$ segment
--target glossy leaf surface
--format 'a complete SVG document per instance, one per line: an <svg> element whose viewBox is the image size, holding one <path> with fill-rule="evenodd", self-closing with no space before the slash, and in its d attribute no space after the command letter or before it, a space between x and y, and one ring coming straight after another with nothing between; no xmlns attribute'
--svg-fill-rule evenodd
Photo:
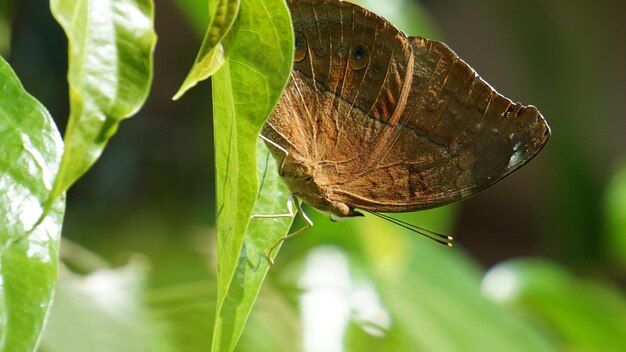
<svg viewBox="0 0 626 352"><path fill-rule="evenodd" d="M227 61L216 74L213 80L215 141L216 151L218 231L217 235L218 265L218 300L213 343L213 351L232 351L240 336L268 267L264 256L273 243L287 232L292 219L249 219L254 212L260 214L278 214L286 212L286 190L278 178L273 160L265 153L260 154L261 162L271 164L267 173L263 173L261 185L268 190L261 190L261 197L256 196L260 186L257 175L257 153L258 133L279 98L291 71L293 44L291 24L287 8L282 0L250 0L242 2L238 25L233 30L233 36Z"/></svg>
<svg viewBox="0 0 626 352"><path fill-rule="evenodd" d="M0 351L29 351L34 349L38 342L52 296L57 274L58 245L65 207L65 196L57 198L46 217L38 222L43 212L43 203L48 199L61 158L63 147L60 135L48 111L34 98L26 92L8 63L0 57L0 218Z"/></svg>
<svg viewBox="0 0 626 352"><path fill-rule="evenodd" d="M224 41L232 27L237 17L241 0L220 0L215 6L212 18L195 61L185 80L179 90L174 97L174 101L181 96L200 81L205 80L216 72L225 61L226 50Z"/></svg>
<svg viewBox="0 0 626 352"><path fill-rule="evenodd" d="M96 162L108 141L115 133L120 122L136 113L147 97L152 77L152 56L156 38L153 27L153 2L149 0L118 0L96 1L52 0L50 4L53 15L63 28L69 40L69 61L68 80L70 88L70 118L64 135L65 149L60 170L54 185L53 198L64 192Z"/></svg>

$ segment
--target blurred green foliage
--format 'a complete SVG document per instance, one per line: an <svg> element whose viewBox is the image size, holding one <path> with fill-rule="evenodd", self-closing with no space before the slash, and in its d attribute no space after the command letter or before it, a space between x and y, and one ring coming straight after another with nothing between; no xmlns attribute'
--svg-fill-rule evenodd
<svg viewBox="0 0 626 352"><path fill-rule="evenodd" d="M13 2L4 0L0 2L0 55L5 56L9 54L10 49L11 27L11 20L13 16Z"/></svg>
<svg viewBox="0 0 626 352"><path fill-rule="evenodd" d="M488 232L489 243L479 247L462 234L469 229L454 225L463 215L463 205L404 215L400 218L440 232L456 232L458 241L472 248L471 253L458 246L449 250L374 218L354 219L336 223L308 208L316 227L287 242L268 274L236 351L409 351L527 351L531 350L624 351L626 311L623 289L626 249L626 179L623 167L615 172L601 166L618 161L623 148L612 154L604 131L624 131L617 125L611 129L611 103L618 95L603 93L610 81L611 56L589 68L615 32L609 17L600 22L602 11L621 12L607 4L526 1L426 2L427 8L444 8L451 18L438 17L436 22L415 1L365 1L409 33L441 39L441 31L419 25L458 20L451 10L474 8L465 21L492 19L485 28L494 28L507 42L489 53L510 55L517 59L505 62L508 71L519 71L520 85L512 85L524 99L539 105L555 133L546 150L529 167L534 171L510 178L539 178L538 189L522 205L538 205L540 223L534 224L543 237L523 237L534 246L527 254L543 259L509 259L486 271L481 262L488 262L496 243L505 247L509 232ZM79 351L92 350L209 351L217 299L217 284L214 216L216 199L212 184L211 124L207 118L209 96L201 84L175 104L169 101L193 60L208 9L204 0L181 0L177 2L157 2L157 31L161 37L152 97L142 116L127 122L92 171L70 193L64 236L76 242L64 242L61 251L66 268L61 269L56 301L40 351ZM12 40L12 58L19 76L29 77L27 63L37 59L18 40L35 12L33 2L23 1L16 7L18 36ZM510 214L508 193L496 207L503 211L490 217L510 223L523 214ZM62 48L40 54L55 64L65 52ZM488 38L474 38L466 45L489 48ZM63 104L51 99L43 102L52 111L63 111ZM63 82L29 80L36 92L41 84L59 85ZM473 31L459 20L459 31ZM62 64L46 69L66 72Z"/></svg>
<svg viewBox="0 0 626 352"><path fill-rule="evenodd" d="M611 179L607 186L604 201L604 208L607 236L605 250L610 260L616 264L622 270L626 270L626 166L622 165Z"/></svg>
<svg viewBox="0 0 626 352"><path fill-rule="evenodd" d="M624 336L626 336L626 326L623 321L626 316L626 304L618 289L609 283L598 280L580 279L573 276L566 268L545 260L531 260L527 259L504 262L489 270L483 280L483 291L494 300L514 308L545 328L553 336L560 337L557 345L566 350L599 351L619 351L624 349Z"/></svg>

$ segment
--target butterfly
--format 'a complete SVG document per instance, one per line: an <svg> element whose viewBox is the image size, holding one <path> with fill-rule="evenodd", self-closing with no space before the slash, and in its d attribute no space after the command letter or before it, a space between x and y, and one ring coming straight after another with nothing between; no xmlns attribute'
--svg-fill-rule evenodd
<svg viewBox="0 0 626 352"><path fill-rule="evenodd" d="M550 128L536 107L515 103L498 93L445 44L416 36L408 37L385 19L352 3L333 0L287 0L294 24L295 43L294 66L288 85L276 108L263 127L262 135L275 158L279 161L279 173L295 196L316 209L327 212L336 217L360 216L358 209L373 212L409 212L441 206L469 197L497 182L529 161L543 148L550 136Z"/></svg>

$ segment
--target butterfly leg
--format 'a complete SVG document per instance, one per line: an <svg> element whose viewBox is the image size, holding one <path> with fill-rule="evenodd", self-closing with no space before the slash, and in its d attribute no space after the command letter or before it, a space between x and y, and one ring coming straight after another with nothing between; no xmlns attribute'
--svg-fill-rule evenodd
<svg viewBox="0 0 626 352"><path fill-rule="evenodd" d="M292 194L288 197L287 201L287 205L288 213L278 214L255 214L251 215L251 219L254 218L278 218L293 217L296 215L293 211L293 203L294 195ZM296 209L300 209L299 204ZM298 203L296 200L296 204Z"/></svg>
<svg viewBox="0 0 626 352"><path fill-rule="evenodd" d="M274 264L274 260L272 258L272 254L277 247L283 242L288 239L292 238L301 233L307 229L313 226L313 223L302 209L300 202L296 201L296 206L297 210L303 217L307 224L300 229L292 233L282 237L271 247L267 254L268 261L272 265Z"/></svg>
<svg viewBox="0 0 626 352"><path fill-rule="evenodd" d="M284 148L275 142L261 134L259 134L259 137L266 142L270 144L284 153L284 157L280 163L279 171L279 175L282 176L284 175L283 170L284 164L287 157L289 153L287 149Z"/></svg>

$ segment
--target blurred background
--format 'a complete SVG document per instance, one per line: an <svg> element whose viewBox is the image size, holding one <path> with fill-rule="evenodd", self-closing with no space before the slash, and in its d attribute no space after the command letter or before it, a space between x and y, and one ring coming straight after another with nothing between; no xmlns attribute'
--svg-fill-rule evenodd
<svg viewBox="0 0 626 352"><path fill-rule="evenodd" d="M316 226L286 243L271 269L239 345L240 351L400 351L511 350L626 351L626 119L626 40L626 3L618 0L592 1L403 0L361 1L408 33L444 41L498 91L515 101L537 106L552 128L552 137L543 151L524 168L471 199L437 210L398 215L404 220L440 232L455 234L455 247L449 250L376 218L369 217L334 223L310 208ZM124 122L97 164L70 190L64 227L63 258L58 294L41 351L129 351L206 351L210 345L215 295L215 205L210 84L203 83L176 102L170 101L194 59L206 26L207 4L199 0L156 0L156 28L159 40L156 50L154 84L147 104L136 116ZM0 53L8 59L27 89L47 107L63 132L68 114L67 45L62 31L40 0L0 1Z"/></svg>

